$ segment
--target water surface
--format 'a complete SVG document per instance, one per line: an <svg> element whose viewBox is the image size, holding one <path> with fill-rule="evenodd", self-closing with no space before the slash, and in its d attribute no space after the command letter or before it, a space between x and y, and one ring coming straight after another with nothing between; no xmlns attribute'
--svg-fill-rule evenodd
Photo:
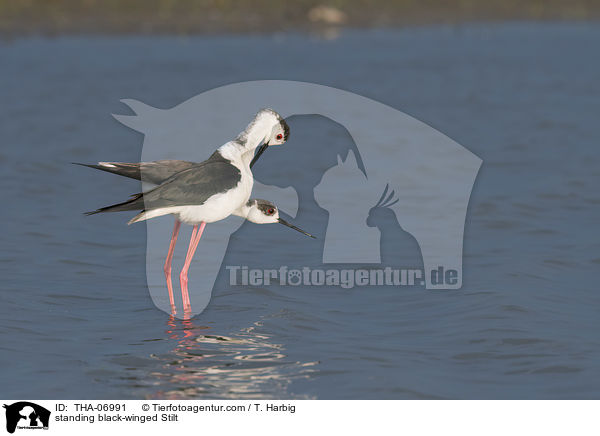
<svg viewBox="0 0 600 436"><path fill-rule="evenodd" d="M10 398L570 398L600 397L599 294L600 243L596 226L600 210L600 158L597 122L600 106L599 59L600 27L593 24L523 24L422 28L393 31L346 31L333 41L305 35L193 37L81 37L18 39L0 44L2 94L0 109L2 207L0 321L1 396ZM402 110L443 132L482 158L484 162L473 191L465 235L464 287L458 291L426 291L419 289L232 288L220 280L207 311L189 321L174 320L153 306L145 284L145 225L126 226L123 214L86 218L81 212L117 201L139 189L137 183L68 165L71 161L139 160L143 137L112 120L110 113L126 113L120 98L135 98L157 107L169 108L205 90L229 83L259 79L283 79L315 82L355 92ZM296 223L310 231L312 217L300 213Z"/></svg>

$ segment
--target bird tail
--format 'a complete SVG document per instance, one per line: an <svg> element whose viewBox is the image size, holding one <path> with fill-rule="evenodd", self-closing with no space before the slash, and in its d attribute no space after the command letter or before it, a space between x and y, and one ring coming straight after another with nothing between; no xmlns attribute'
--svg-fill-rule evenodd
<svg viewBox="0 0 600 436"><path fill-rule="evenodd" d="M85 213L87 216L99 213L110 212L126 211L130 211L144 209L143 193L133 194L132 198L124 202L100 208L94 211L86 212Z"/></svg>
<svg viewBox="0 0 600 436"><path fill-rule="evenodd" d="M141 180L141 163L110 162L100 162L96 165L92 164L88 164L73 162L73 164L87 167L104 171L126 177L138 180Z"/></svg>

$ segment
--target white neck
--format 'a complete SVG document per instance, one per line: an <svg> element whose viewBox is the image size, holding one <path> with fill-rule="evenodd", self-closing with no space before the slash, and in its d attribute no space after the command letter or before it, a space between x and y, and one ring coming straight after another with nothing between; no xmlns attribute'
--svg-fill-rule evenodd
<svg viewBox="0 0 600 436"><path fill-rule="evenodd" d="M234 215L242 217L242 218L247 219L249 213L251 209L251 206L255 203L251 200L249 201L253 202L249 206L247 201L246 203L245 203L232 213Z"/></svg>
<svg viewBox="0 0 600 436"><path fill-rule="evenodd" d="M243 145L236 141L231 141L219 147L218 152L225 158L235 163L239 166L249 169L249 165L254 155L255 146L252 150L247 150Z"/></svg>
<svg viewBox="0 0 600 436"><path fill-rule="evenodd" d="M270 138L273 128L279 121L272 111L264 110L257 114L244 131L239 134L236 140L241 143L244 149L245 158L250 162L257 147L267 142Z"/></svg>
<svg viewBox="0 0 600 436"><path fill-rule="evenodd" d="M247 152L253 151L268 140L273 128L274 123L271 117L263 116L257 116L247 127L245 130L238 135L237 140L241 142Z"/></svg>
<svg viewBox="0 0 600 436"><path fill-rule="evenodd" d="M241 161L244 166L249 168L249 165L254 155L255 149L269 140L274 126L280 122L271 111L265 110L258 113L254 119L250 123L245 130L240 133L235 140L227 143L219 148L221 155L233 161Z"/></svg>

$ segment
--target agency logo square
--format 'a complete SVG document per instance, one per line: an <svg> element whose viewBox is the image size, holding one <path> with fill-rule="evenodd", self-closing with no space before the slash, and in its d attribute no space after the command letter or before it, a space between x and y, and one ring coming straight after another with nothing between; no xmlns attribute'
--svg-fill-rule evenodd
<svg viewBox="0 0 600 436"><path fill-rule="evenodd" d="M8 433L14 433L16 429L22 430L41 429L48 429L51 412L45 408L35 403L25 401L21 401L8 405L4 404L6 419L6 429Z"/></svg>

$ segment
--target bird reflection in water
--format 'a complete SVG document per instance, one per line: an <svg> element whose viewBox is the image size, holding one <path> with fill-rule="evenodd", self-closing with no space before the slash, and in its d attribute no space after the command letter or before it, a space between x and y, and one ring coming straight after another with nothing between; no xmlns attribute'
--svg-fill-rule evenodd
<svg viewBox="0 0 600 436"><path fill-rule="evenodd" d="M270 336L256 331L262 324L256 321L251 327L243 329L231 337L211 333L212 327L198 324L194 319L181 320L172 316L168 319L166 332L168 340L176 341L176 345L170 353L152 356L162 362L159 368L150 374L156 387L168 387L155 392L149 397L159 399L183 399L204 397L230 399L261 398L295 398L286 390L293 379L307 377L314 371L312 367L319 362L302 363L288 360L283 345L272 343Z"/></svg>

